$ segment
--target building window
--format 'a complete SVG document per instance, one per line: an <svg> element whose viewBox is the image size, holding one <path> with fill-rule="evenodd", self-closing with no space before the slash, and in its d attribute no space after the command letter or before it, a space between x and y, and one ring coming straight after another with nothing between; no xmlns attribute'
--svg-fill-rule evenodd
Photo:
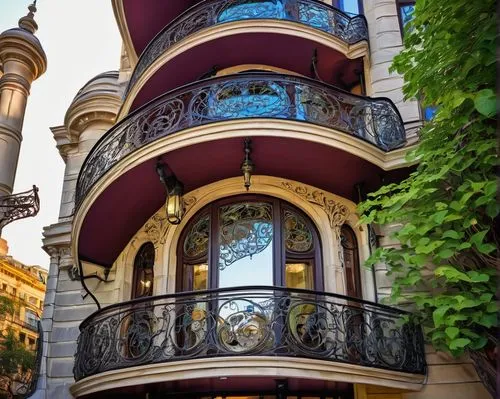
<svg viewBox="0 0 500 399"><path fill-rule="evenodd" d="M401 32L402 36L403 35L406 24L412 20L415 6L415 1L413 0L398 0L398 14Z"/></svg>
<svg viewBox="0 0 500 399"><path fill-rule="evenodd" d="M38 303L38 302L37 298L33 297L29 297L29 303L35 305L35 307Z"/></svg>
<svg viewBox="0 0 500 399"><path fill-rule="evenodd" d="M153 292L154 272L155 251L154 246L151 242L145 242L139 249L134 261L134 271L133 284L132 299L144 297L152 296Z"/></svg>
<svg viewBox="0 0 500 399"><path fill-rule="evenodd" d="M19 341L23 343L24 345L26 338L26 334L21 332L19 334Z"/></svg>
<svg viewBox="0 0 500 399"><path fill-rule="evenodd" d="M32 327L36 328L37 327L37 323L38 317L36 313L29 309L26 309L25 312L25 322Z"/></svg>
<svg viewBox="0 0 500 399"><path fill-rule="evenodd" d="M363 13L362 2L362 0L333 0L333 6L343 11L349 15L351 16L358 15Z"/></svg>
<svg viewBox="0 0 500 399"><path fill-rule="evenodd" d="M255 285L273 285L291 288L312 289L322 290L321 248L318 235L313 224L305 214L283 201L273 198L257 196L244 196L237 199L225 199L209 205L193 218L184 231L179 243L178 256L177 290L182 291L189 291Z"/></svg>
<svg viewBox="0 0 500 399"><path fill-rule="evenodd" d="M346 279L346 292L347 296L358 298L362 298L360 275L359 252L357 241L355 234L351 227L343 225L341 229L341 244L343 253L343 262Z"/></svg>

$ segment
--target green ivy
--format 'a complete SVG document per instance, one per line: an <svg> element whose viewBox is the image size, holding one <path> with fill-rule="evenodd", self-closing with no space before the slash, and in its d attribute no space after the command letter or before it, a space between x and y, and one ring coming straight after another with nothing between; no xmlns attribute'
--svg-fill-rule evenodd
<svg viewBox="0 0 500 399"><path fill-rule="evenodd" d="M401 183L388 185L369 195L368 200L360 204L361 222L383 224L398 222L404 226L393 235L401 244L396 248L378 248L368 260L367 265L385 262L394 281L390 299L395 303L412 303L416 320L424 327L425 337L437 348L459 356L466 350L477 350L487 345L486 333L498 325L496 296L498 263L498 233L495 222L499 213L496 176L497 156L496 150L497 100L495 95L496 73L496 5L494 0L473 1L467 0L417 0L414 18L405 28L404 49L394 60L391 70L403 75L405 82L403 88L406 98L422 98L424 106L431 105L438 107L434 119L421 129L418 147L408 155L408 159L418 164L415 171Z"/></svg>

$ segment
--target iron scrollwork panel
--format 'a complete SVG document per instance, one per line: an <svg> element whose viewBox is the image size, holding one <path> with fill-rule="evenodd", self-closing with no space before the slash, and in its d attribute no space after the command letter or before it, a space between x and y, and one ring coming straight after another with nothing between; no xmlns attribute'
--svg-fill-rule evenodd
<svg viewBox="0 0 500 399"><path fill-rule="evenodd" d="M219 121L252 118L269 118L301 121L315 124L338 130L362 139L386 151L399 147L405 143L405 132L401 118L395 107L389 100L360 97L310 79L267 73L245 73L197 82L166 94L128 117L111 129L95 146L85 161L79 176L76 193L77 208L93 184L101 177L116 163L136 150L156 140L181 130Z"/></svg>
<svg viewBox="0 0 500 399"><path fill-rule="evenodd" d="M109 370L155 363L211 357L219 357L239 355L266 356L271 355L301 357L349 363L411 373L425 373L425 361L422 337L419 327L409 323L401 323L403 313L383 306L335 295L302 290L294 290L272 287L242 287L237 289L223 289L194 293L176 294L138 300L105 308L97 312L82 323L75 363L74 373L77 380Z"/></svg>
<svg viewBox="0 0 500 399"><path fill-rule="evenodd" d="M147 68L169 48L189 36L204 29L218 24L251 19L266 19L287 20L304 24L331 34L349 44L353 44L363 40L368 40L368 32L366 20L362 15L351 17L334 7L312 0L214 0L203 2L182 14L155 37L144 51L140 58L129 83L127 93Z"/></svg>

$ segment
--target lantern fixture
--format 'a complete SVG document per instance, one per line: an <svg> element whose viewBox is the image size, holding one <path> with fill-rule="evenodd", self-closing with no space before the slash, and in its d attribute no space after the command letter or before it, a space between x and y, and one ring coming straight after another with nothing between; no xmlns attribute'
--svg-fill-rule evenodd
<svg viewBox="0 0 500 399"><path fill-rule="evenodd" d="M244 185L247 191L248 191L251 185L251 177L254 170L254 164L251 159L250 156L252 150L251 145L251 138L245 138L244 143L244 152L245 154L244 159L241 165L241 170L243 174L244 180Z"/></svg>
<svg viewBox="0 0 500 399"><path fill-rule="evenodd" d="M165 187L167 193L166 208L166 214L168 222L175 225L180 224L183 214L183 202L182 198L184 189L183 185L176 177L172 170L159 159L156 165L156 171L162 183ZM169 172L167 175L167 168Z"/></svg>

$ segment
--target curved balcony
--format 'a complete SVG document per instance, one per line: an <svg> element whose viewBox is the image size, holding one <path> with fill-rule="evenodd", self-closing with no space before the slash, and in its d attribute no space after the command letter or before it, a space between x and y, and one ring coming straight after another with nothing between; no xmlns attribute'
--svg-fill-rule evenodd
<svg viewBox="0 0 500 399"><path fill-rule="evenodd" d="M78 180L76 191L76 203L78 207L94 184L115 164L133 152L159 139L179 131L216 122L254 118L263 118L299 121L334 129L332 135L339 131L366 141L384 151L396 149L405 143L405 130L398 110L390 100L383 98L370 98L355 95L311 79L270 73L246 73L199 81L172 91L156 99L133 113L116 125L96 144L84 162Z"/></svg>
<svg viewBox="0 0 500 399"><path fill-rule="evenodd" d="M195 359L243 356L271 356L303 358L352 364L405 373L425 374L426 368L422 335L419 327L402 321L407 313L386 306L344 296L321 292L273 287L240 287L205 291L180 293L139 299L109 306L94 313L81 323L74 372L76 381L107 371L152 364Z"/></svg>
<svg viewBox="0 0 500 399"><path fill-rule="evenodd" d="M368 31L366 19L360 15L351 17L341 11L318 0L292 0L248 2L239 3L233 0L208 0L199 3L182 14L163 29L149 44L141 55L130 80L126 93L127 94L143 72L169 48L189 36L206 28L230 22L238 21L262 19L284 20L303 24L327 33L349 45L368 39Z"/></svg>

